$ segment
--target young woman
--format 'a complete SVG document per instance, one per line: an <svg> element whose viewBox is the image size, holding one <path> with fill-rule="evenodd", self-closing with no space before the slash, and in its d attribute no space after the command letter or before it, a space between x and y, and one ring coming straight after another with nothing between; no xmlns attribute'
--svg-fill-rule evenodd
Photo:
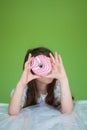
<svg viewBox="0 0 87 130"><path fill-rule="evenodd" d="M73 101L69 85L69 83L66 72L64 68L61 56L56 52L52 53L52 51L46 48L42 47L38 47L38 48L29 49L26 54L24 61L23 68L23 72L21 77L17 84L16 88L15 89L12 93L12 97L10 103L8 107L8 113L0 114L0 130L85 130L87 129L83 123L83 120L85 123L86 115L84 116L84 112L86 114L86 107L84 110L84 108L80 110L81 106L77 105L76 110L77 110L76 112L73 105Z"/></svg>
<svg viewBox="0 0 87 130"><path fill-rule="evenodd" d="M26 107L40 103L44 102L45 103L56 108L62 113L71 113L73 109L73 105L72 96L70 91L69 82L64 68L61 56L56 52L53 54L54 53L50 50L46 48L42 47L37 47L39 48L29 49L26 54L23 67L23 73L16 87L10 103L9 106L8 111L10 115L18 115L22 107ZM32 69L31 64L33 59L34 60L36 56L37 60L36 58L37 66L39 66L40 62L42 62L44 66L44 68L38 68L41 72L39 73L42 73L42 75L37 73L34 73L33 70L34 70L36 66ZM47 74L43 75L43 72L45 69L50 70L45 67L52 67L51 68L51 69ZM41 59L38 60L38 56L42 56ZM48 61L45 60L49 58L49 60L50 66L49 66ZM59 87L60 91L60 95L58 92L58 85ZM43 100L40 99L42 98Z"/></svg>

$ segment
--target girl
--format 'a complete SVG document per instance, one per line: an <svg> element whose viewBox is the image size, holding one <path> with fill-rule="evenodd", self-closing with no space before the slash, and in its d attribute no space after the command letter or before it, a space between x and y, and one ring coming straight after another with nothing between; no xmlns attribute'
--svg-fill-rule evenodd
<svg viewBox="0 0 87 130"><path fill-rule="evenodd" d="M71 113L73 110L73 103L71 94L69 86L69 82L64 68L61 56L55 52L53 55L52 51L44 47L37 47L39 48L30 49L28 50L24 60L23 69L23 73L17 85L12 97L11 101L9 105L8 111L10 115L18 115L21 109L32 105L44 103L57 109L62 113ZM31 66L32 59L39 55L43 55L47 57L49 57L51 64L52 68L50 72L47 74L45 76L36 74L32 71ZM60 89L60 93L58 93L58 90ZM60 88L58 88L59 85Z"/></svg>
<svg viewBox="0 0 87 130"><path fill-rule="evenodd" d="M23 68L23 73L12 95L12 96L8 109L8 113L10 114L2 113L0 115L0 130L86 130L85 126L82 122L84 121L80 119L86 119L84 115L84 110L86 109L78 109L78 104L76 108L78 112L73 111L73 102L69 86L69 82L64 68L62 60L60 55L55 52L54 54L48 49L43 47L39 47L37 48L31 49L27 51L24 61ZM79 117L78 114L76 113L79 113Z"/></svg>

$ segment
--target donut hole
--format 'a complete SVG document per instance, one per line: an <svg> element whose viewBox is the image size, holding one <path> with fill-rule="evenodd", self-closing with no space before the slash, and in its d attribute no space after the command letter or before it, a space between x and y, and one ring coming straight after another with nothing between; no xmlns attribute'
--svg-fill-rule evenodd
<svg viewBox="0 0 87 130"><path fill-rule="evenodd" d="M42 64L39 65L40 68L44 68L44 65Z"/></svg>

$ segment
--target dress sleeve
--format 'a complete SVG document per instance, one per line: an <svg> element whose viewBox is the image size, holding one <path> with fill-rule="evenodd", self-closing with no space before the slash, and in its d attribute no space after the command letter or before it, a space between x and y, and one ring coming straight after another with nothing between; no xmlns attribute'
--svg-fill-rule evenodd
<svg viewBox="0 0 87 130"><path fill-rule="evenodd" d="M27 85L24 89L23 94L21 105L21 107L23 107L25 103L27 97L26 94L28 88ZM11 99L14 93L15 89L12 89L12 90L10 94L11 97Z"/></svg>
<svg viewBox="0 0 87 130"><path fill-rule="evenodd" d="M61 96L60 89L60 84L58 80L57 79L54 91L54 95L57 100L57 102L60 102L60 94Z"/></svg>

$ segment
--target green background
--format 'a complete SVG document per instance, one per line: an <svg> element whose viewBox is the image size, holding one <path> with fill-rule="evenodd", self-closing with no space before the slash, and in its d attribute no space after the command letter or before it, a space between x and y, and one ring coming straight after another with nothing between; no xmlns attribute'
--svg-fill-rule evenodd
<svg viewBox="0 0 87 130"><path fill-rule="evenodd" d="M41 46L47 47L51 49L52 51L56 51L61 54L63 61L68 77L70 85L70 88L74 97L75 97L75 100L80 100L87 99L87 44L87 1L85 0L24 0L18 1L20 0L0 0L0 102L3 103L8 103L10 100L10 94L11 90L15 87L22 73L22 65L24 58L26 52L28 48L31 48Z"/></svg>

